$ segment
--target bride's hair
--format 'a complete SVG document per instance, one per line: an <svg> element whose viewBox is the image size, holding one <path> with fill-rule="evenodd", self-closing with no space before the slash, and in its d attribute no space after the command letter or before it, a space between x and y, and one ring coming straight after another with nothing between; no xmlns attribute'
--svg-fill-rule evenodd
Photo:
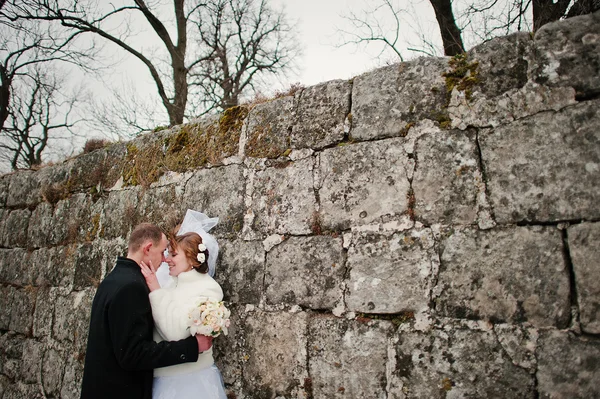
<svg viewBox="0 0 600 399"><path fill-rule="evenodd" d="M209 253L208 248L201 252L199 249L199 245L203 243L201 236L198 233L190 232L182 235L171 236L170 241L170 246L176 251L182 251L190 262L193 269L200 273L208 273L208 261ZM204 261L200 262L198 259L198 254L204 254Z"/></svg>

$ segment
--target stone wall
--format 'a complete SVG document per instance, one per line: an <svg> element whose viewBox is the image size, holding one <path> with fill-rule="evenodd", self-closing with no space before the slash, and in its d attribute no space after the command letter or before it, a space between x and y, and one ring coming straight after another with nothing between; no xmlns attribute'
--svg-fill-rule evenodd
<svg viewBox="0 0 600 399"><path fill-rule="evenodd" d="M110 146L37 171L22 171L0 177L0 398L78 398L90 306L98 282L110 271L116 255L123 254L131 227L144 219L166 226L191 207L221 219L214 231L222 247L216 277L234 314L231 334L215 341L217 360L231 398L600 398L600 128L600 13L544 26L535 36L525 33L495 39L470 51L465 57L421 59L385 67L346 81L327 82L251 107L234 108L220 115Z"/></svg>

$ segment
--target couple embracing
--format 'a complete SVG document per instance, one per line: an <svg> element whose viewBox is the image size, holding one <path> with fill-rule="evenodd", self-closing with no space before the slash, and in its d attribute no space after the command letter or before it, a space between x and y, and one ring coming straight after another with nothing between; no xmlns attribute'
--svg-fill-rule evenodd
<svg viewBox="0 0 600 399"><path fill-rule="evenodd" d="M212 335L190 334L189 313L193 301L203 297L214 303L223 299L222 289L213 278L219 245L208 232L218 219L208 219L204 214L188 210L177 234L169 239L156 225L144 223L135 227L129 239L127 257L118 257L116 265L99 286L93 302L82 386L81 399L156 399L187 398L226 399L220 372L214 364L212 353ZM156 270L163 261L167 264L170 277L159 283Z"/></svg>

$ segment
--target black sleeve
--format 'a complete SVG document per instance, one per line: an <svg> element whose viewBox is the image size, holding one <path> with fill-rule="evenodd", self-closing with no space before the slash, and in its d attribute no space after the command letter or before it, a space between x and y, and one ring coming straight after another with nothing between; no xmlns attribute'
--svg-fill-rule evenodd
<svg viewBox="0 0 600 399"><path fill-rule="evenodd" d="M108 318L109 332L113 345L115 356L120 366L127 370L148 370L182 363L198 361L198 348L196 339L192 336L182 340L169 342L165 341L157 343L152 340L152 316L150 303L146 289L138 284L128 284L120 289L114 298L108 312Z"/></svg>

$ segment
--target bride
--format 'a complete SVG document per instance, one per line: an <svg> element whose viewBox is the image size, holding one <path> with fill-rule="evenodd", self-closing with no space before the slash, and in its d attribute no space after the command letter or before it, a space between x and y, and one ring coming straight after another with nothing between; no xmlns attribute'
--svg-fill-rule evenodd
<svg viewBox="0 0 600 399"><path fill-rule="evenodd" d="M222 301L223 295L221 287L213 278L218 250L218 243L207 231L217 223L218 218L210 219L200 212L188 210L180 229L175 237L170 240L169 253L166 259L169 277L156 277L165 274L166 267L161 266L155 275L152 265L142 265L142 270L150 291L149 295L155 324L154 338L157 342L183 339L190 335L188 328L188 311L195 298L206 297L215 301ZM202 352L195 363L188 363L155 369L153 384L153 399L190 399L195 398L218 399L227 399L221 375L214 363L211 347L208 351Z"/></svg>

